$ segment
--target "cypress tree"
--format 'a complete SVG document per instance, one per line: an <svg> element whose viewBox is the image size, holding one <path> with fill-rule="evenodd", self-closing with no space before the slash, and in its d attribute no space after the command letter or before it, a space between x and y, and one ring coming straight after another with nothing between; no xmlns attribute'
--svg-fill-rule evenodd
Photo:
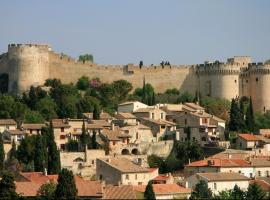
<svg viewBox="0 0 270 200"><path fill-rule="evenodd" d="M9 160L12 160L16 158L16 145L14 139L12 142L12 147L9 154Z"/></svg>
<svg viewBox="0 0 270 200"><path fill-rule="evenodd" d="M261 200L265 199L266 195L266 193L262 190L260 186L255 183L256 184L250 184L247 191L246 198L246 199L253 200Z"/></svg>
<svg viewBox="0 0 270 200"><path fill-rule="evenodd" d="M14 178L12 174L8 173L4 173L1 180L0 181L0 199L15 199L19 196L16 193L16 187L14 182Z"/></svg>
<svg viewBox="0 0 270 200"><path fill-rule="evenodd" d="M198 184L196 184L195 188L192 193L190 199L211 199L212 197L212 193L211 189L209 189L207 184L206 182L201 180Z"/></svg>
<svg viewBox="0 0 270 200"><path fill-rule="evenodd" d="M147 97L145 85L145 76L143 79L143 86L142 91L143 89L142 96L142 103L148 104L147 99Z"/></svg>
<svg viewBox="0 0 270 200"><path fill-rule="evenodd" d="M153 182L149 181L146 187L144 194L144 199L149 200L155 200L156 199L152 184L152 183Z"/></svg>
<svg viewBox="0 0 270 200"><path fill-rule="evenodd" d="M98 105L94 105L93 114L93 119L97 120L100 119L100 111Z"/></svg>
<svg viewBox="0 0 270 200"><path fill-rule="evenodd" d="M82 129L82 133L80 137L82 148L82 149L84 152L87 144L87 141L88 137L87 137L85 125L85 121L83 119Z"/></svg>
<svg viewBox="0 0 270 200"><path fill-rule="evenodd" d="M156 103L155 96L155 92L153 92L152 95L152 105L155 105Z"/></svg>
<svg viewBox="0 0 270 200"><path fill-rule="evenodd" d="M35 171L39 172L43 172L46 167L46 147L44 145L43 137L41 135L37 135L36 137L35 150L34 163Z"/></svg>
<svg viewBox="0 0 270 200"><path fill-rule="evenodd" d="M96 131L93 131L93 134L91 138L92 147L93 149L97 149L97 145L96 136Z"/></svg>
<svg viewBox="0 0 270 200"><path fill-rule="evenodd" d="M4 169L4 161L5 157L4 146L1 132L0 135L0 175L1 175Z"/></svg>
<svg viewBox="0 0 270 200"><path fill-rule="evenodd" d="M237 199L241 200L245 199L245 192L241 190L239 186L235 185L232 191L231 196L232 194L232 199Z"/></svg>
<svg viewBox="0 0 270 200"><path fill-rule="evenodd" d="M252 100L250 96L249 103L246 114L246 118L245 123L248 130L248 131L253 132L254 132L255 126L254 112L253 111Z"/></svg>
<svg viewBox="0 0 270 200"><path fill-rule="evenodd" d="M57 187L55 193L55 197L58 199L75 199L77 195L77 190L74 178L72 171L70 171L66 169L62 169L60 173L58 178L58 182Z"/></svg>
<svg viewBox="0 0 270 200"><path fill-rule="evenodd" d="M229 130L232 131L244 131L245 127L245 124L243 115L240 109L238 104L238 100L236 99L232 99L230 113Z"/></svg>
<svg viewBox="0 0 270 200"><path fill-rule="evenodd" d="M60 154L57 148L56 144L54 140L54 133L53 129L52 122L50 122L49 128L48 126L46 133L47 131L47 139L48 157L48 173L51 174L57 174L59 173L61 169L60 158Z"/></svg>

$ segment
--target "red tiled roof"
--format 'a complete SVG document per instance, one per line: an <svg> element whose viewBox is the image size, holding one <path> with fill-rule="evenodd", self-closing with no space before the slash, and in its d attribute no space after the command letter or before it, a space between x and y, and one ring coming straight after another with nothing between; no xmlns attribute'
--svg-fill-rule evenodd
<svg viewBox="0 0 270 200"><path fill-rule="evenodd" d="M240 167L251 166L249 162L245 160L241 159L225 159L211 158L213 159L208 159L196 161L191 163L185 166L188 167L202 167L206 166L213 167Z"/></svg>
<svg viewBox="0 0 270 200"><path fill-rule="evenodd" d="M267 184L267 182L263 180L255 179L256 180L252 180L248 183L251 184L256 184L260 186L262 190L267 191L267 193L270 189L270 186L268 182Z"/></svg>
<svg viewBox="0 0 270 200"><path fill-rule="evenodd" d="M177 184L155 184L151 185L153 186L154 193L157 195L172 194L184 194L191 193L191 189L183 187ZM144 192L146 187L146 185L135 185L137 186L133 186L136 191L140 192Z"/></svg>
<svg viewBox="0 0 270 200"><path fill-rule="evenodd" d="M106 186L105 189L103 198L106 199L136 199L136 195L132 185L122 185L120 186Z"/></svg>
<svg viewBox="0 0 270 200"><path fill-rule="evenodd" d="M249 134L239 134L237 135L245 140L250 141L259 141L259 140L255 135Z"/></svg>
<svg viewBox="0 0 270 200"><path fill-rule="evenodd" d="M164 175L158 175L158 176L153 179L153 180L158 181L165 181L169 179L171 177Z"/></svg>
<svg viewBox="0 0 270 200"><path fill-rule="evenodd" d="M157 168L148 168L149 170L149 172L153 172L159 169Z"/></svg>
<svg viewBox="0 0 270 200"><path fill-rule="evenodd" d="M58 177L58 175L49 175L45 176L40 172L29 172L25 173L20 173L21 177L22 179L23 177L23 181L19 180L15 182L16 186L16 192L22 195L23 196L36 196L37 193L40 186L51 181L57 183ZM85 180L78 176L74 176L75 181L77 189L78 189L78 196L85 197L102 197L102 185L101 183L97 181L93 181Z"/></svg>

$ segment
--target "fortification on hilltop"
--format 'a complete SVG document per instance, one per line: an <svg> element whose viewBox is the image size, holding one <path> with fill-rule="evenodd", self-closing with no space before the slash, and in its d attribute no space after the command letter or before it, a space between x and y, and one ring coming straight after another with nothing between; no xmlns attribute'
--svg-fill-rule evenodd
<svg viewBox="0 0 270 200"><path fill-rule="evenodd" d="M31 85L36 86L43 85L46 79L51 78L61 79L62 83L75 83L83 75L92 78L98 77L104 82L112 82L120 79L124 79L132 83L133 88L142 87L144 76L148 83L152 84L157 92L163 92L167 89L172 88L176 88L183 92L186 91L194 95L199 94L202 96L207 96L231 99L238 96L251 96L252 98L255 110L265 112L270 110L270 97L267 92L270 85L270 62L260 63L251 63L251 57L241 56L230 58L224 63L218 61L195 65L184 65L146 66L141 67L130 64L116 66L106 65L98 65L91 63L85 63L79 62L67 56L55 53L48 45L32 44L10 44L8 47L8 52L0 55L0 78L8 78L8 91L13 92L20 93L29 89Z"/></svg>

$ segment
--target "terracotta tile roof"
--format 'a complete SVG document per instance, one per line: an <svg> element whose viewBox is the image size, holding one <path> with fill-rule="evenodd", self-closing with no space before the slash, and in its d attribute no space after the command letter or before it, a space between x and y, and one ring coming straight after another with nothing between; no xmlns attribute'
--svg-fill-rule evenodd
<svg viewBox="0 0 270 200"><path fill-rule="evenodd" d="M6 132L12 135L23 135L27 134L24 130L16 129L14 130L7 130L3 131Z"/></svg>
<svg viewBox="0 0 270 200"><path fill-rule="evenodd" d="M203 118L212 118L213 115L210 114L205 112L205 111L201 112L190 112L191 115Z"/></svg>
<svg viewBox="0 0 270 200"><path fill-rule="evenodd" d="M161 111L159 112L164 112L164 111L158 108L154 107L148 107L146 108L140 108L134 111L134 113L145 113L150 112L156 110Z"/></svg>
<svg viewBox="0 0 270 200"><path fill-rule="evenodd" d="M183 105L185 105L193 109L199 110L203 110L205 109L197 104L193 103L186 103Z"/></svg>
<svg viewBox="0 0 270 200"><path fill-rule="evenodd" d="M212 115L212 119L219 122L224 122L226 121L222 119L217 117L218 116Z"/></svg>
<svg viewBox="0 0 270 200"><path fill-rule="evenodd" d="M68 128L71 126L67 123L69 122L65 119L54 119L52 120L53 128Z"/></svg>
<svg viewBox="0 0 270 200"><path fill-rule="evenodd" d="M159 125L162 125L175 126L176 124L172 122L165 120L160 120L162 119L156 120L148 118L139 118L145 121L151 122L151 123Z"/></svg>
<svg viewBox="0 0 270 200"><path fill-rule="evenodd" d="M270 184L262 179L256 179L252 180L248 183L251 184L256 184L260 186L263 191L267 191L267 193L270 189Z"/></svg>
<svg viewBox="0 0 270 200"><path fill-rule="evenodd" d="M107 140L112 141L118 141L121 139L119 138L131 137L130 135L124 134L122 133L121 129L119 129L115 128L115 130L103 129L101 133L100 134L104 136Z"/></svg>
<svg viewBox="0 0 270 200"><path fill-rule="evenodd" d="M136 195L132 185L122 185L120 186L107 186L105 187L103 199L136 199Z"/></svg>
<svg viewBox="0 0 270 200"><path fill-rule="evenodd" d="M115 115L115 118L120 119L136 119L137 117L131 113L127 113L119 112Z"/></svg>
<svg viewBox="0 0 270 200"><path fill-rule="evenodd" d="M258 167L270 167L270 161L267 157L265 158L255 158L250 160L251 162L251 166Z"/></svg>
<svg viewBox="0 0 270 200"><path fill-rule="evenodd" d="M22 195L23 196L36 196L37 192L41 185L50 181L57 183L58 175L49 175L45 176L40 172L29 172L25 173L20 173L20 175L25 179L22 181L19 180L15 181L16 187L16 192ZM78 196L85 197L102 197L102 186L101 182L95 181L85 180L78 176L74 176L77 189L78 189Z"/></svg>
<svg viewBox="0 0 270 200"><path fill-rule="evenodd" d="M204 166L213 167L248 167L252 165L247 161L242 159L226 159L213 158L209 159L201 160L193 162L192 162L184 167L206 167Z"/></svg>
<svg viewBox="0 0 270 200"><path fill-rule="evenodd" d="M100 119L103 120L112 119L113 118L109 113L105 112L101 112L100 115ZM89 113L83 113L84 116L88 118L93 119L93 113L91 112L87 112Z"/></svg>
<svg viewBox="0 0 270 200"><path fill-rule="evenodd" d="M153 179L153 180L158 181L165 181L169 179L170 177L166 175L158 175L158 176Z"/></svg>
<svg viewBox="0 0 270 200"><path fill-rule="evenodd" d="M191 193L191 189L183 187L177 184L155 184L151 185L153 186L154 193L157 195L174 194L189 194ZM137 186L133 186L136 191L140 192L144 192L146 187L146 185L135 185Z"/></svg>
<svg viewBox="0 0 270 200"><path fill-rule="evenodd" d="M206 178L209 181L229 181L246 180L250 180L249 178L241 174L232 172L218 172L216 173L197 173L196 175Z"/></svg>
<svg viewBox="0 0 270 200"><path fill-rule="evenodd" d="M30 129L39 130L43 128L44 127L45 127L47 126L43 123L35 123L37 124L31 123L25 123L22 125L23 129L29 130L27 129Z"/></svg>
<svg viewBox="0 0 270 200"><path fill-rule="evenodd" d="M122 158L112 157L114 158L106 159L99 159L111 166L117 169L123 173L139 173L137 172L144 173L149 173L149 169L142 167L134 163L130 160L126 158Z"/></svg>
<svg viewBox="0 0 270 200"><path fill-rule="evenodd" d="M239 134L237 135L247 141L259 141L259 140L255 135L251 134Z"/></svg>
<svg viewBox="0 0 270 200"><path fill-rule="evenodd" d="M0 119L0 125L17 125L16 121L13 119Z"/></svg>

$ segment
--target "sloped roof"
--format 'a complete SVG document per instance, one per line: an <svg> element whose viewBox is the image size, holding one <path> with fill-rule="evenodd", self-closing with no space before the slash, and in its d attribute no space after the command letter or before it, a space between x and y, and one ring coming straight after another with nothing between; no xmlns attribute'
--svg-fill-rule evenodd
<svg viewBox="0 0 270 200"><path fill-rule="evenodd" d="M209 181L233 181L246 180L250 180L249 178L239 173L229 172L214 172L212 173L197 173L197 175L205 178Z"/></svg>
<svg viewBox="0 0 270 200"><path fill-rule="evenodd" d="M136 119L137 117L131 113L127 113L119 112L115 115L115 118L120 119Z"/></svg>
<svg viewBox="0 0 270 200"><path fill-rule="evenodd" d="M174 194L189 194L191 193L191 189L183 187L177 184L155 184L151 185L153 186L154 193L157 195ZM146 185L135 185L137 186L133 186L136 191L140 192L144 192L146 187Z"/></svg>
<svg viewBox="0 0 270 200"><path fill-rule="evenodd" d="M188 103L183 104L193 109L200 110L204 110L204 108L197 104L190 102L191 103L186 102Z"/></svg>
<svg viewBox="0 0 270 200"><path fill-rule="evenodd" d="M132 185L122 185L120 186L107 186L105 187L103 199L136 199L136 195Z"/></svg>
<svg viewBox="0 0 270 200"><path fill-rule="evenodd" d="M270 189L270 184L266 181L263 179L261 178L263 177L256 177L256 179L250 181L249 184L256 184L260 186L262 190L267 191L267 193Z"/></svg>
<svg viewBox="0 0 270 200"><path fill-rule="evenodd" d="M210 159L201 160L193 162L185 166L188 167L203 167L207 166L212 167L248 167L252 165L247 161L242 159L224 159L212 158Z"/></svg>
<svg viewBox="0 0 270 200"><path fill-rule="evenodd" d="M15 120L13 119L0 119L0 125L16 125L17 124Z"/></svg>
<svg viewBox="0 0 270 200"><path fill-rule="evenodd" d="M148 107L146 108L140 108L134 111L134 113L145 113L150 112L154 110L158 110L162 112L164 112L164 111L158 108L154 107Z"/></svg>
<svg viewBox="0 0 270 200"><path fill-rule="evenodd" d="M42 127L46 127L47 126L43 123L24 123L22 127L25 129L31 129L38 130L44 128Z"/></svg>
<svg viewBox="0 0 270 200"><path fill-rule="evenodd" d="M255 135L251 134L239 134L237 135L247 141L259 141L259 140Z"/></svg>
<svg viewBox="0 0 270 200"><path fill-rule="evenodd" d="M170 121L164 120L158 119L160 120L156 120L148 118L139 118L145 121L149 121L150 122L158 125L162 125L175 126L176 124Z"/></svg>
<svg viewBox="0 0 270 200"><path fill-rule="evenodd" d="M124 134L122 133L121 129L117 128L113 129L115 130L103 129L101 133L101 134L106 137L109 141L117 141L121 139L119 138L131 137L130 135Z"/></svg>

